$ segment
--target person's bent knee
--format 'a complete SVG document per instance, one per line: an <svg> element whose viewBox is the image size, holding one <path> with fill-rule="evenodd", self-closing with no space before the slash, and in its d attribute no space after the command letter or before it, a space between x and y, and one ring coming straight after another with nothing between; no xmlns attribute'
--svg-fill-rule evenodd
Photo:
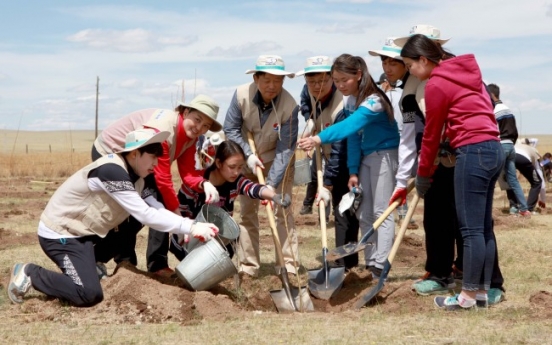
<svg viewBox="0 0 552 345"><path fill-rule="evenodd" d="M74 301L76 307L90 307L98 304L103 301L104 296L101 288L97 289L85 288L83 288L81 293L80 300Z"/></svg>

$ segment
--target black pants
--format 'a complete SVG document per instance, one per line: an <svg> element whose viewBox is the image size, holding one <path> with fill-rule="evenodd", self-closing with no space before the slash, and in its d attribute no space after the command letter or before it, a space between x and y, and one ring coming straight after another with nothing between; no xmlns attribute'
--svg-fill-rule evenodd
<svg viewBox="0 0 552 345"><path fill-rule="evenodd" d="M458 266L454 259L455 253L455 242L457 248L461 248L463 244L459 229L456 213L454 191L454 167L450 168L439 165L434 174L431 186L424 198L424 217L423 221L425 233L426 251L427 256L425 270L438 277L447 277L451 274L453 262Z"/></svg>
<svg viewBox="0 0 552 345"><path fill-rule="evenodd" d="M303 203L304 206L313 206L317 191L318 187L317 178L316 155L314 155L311 161L310 167L311 177L311 181L307 185L305 197Z"/></svg>
<svg viewBox="0 0 552 345"><path fill-rule="evenodd" d="M463 270L463 240L459 228L456 212L454 197L454 167L448 168L440 164L434 173L431 187L426 194L424 198L424 218L423 222L425 231L426 251L427 256L425 270L438 277L447 277L451 274L453 263L459 270ZM495 261L491 281L491 288L499 288L503 290L503 286L504 280L499 265L498 256L498 252L495 247ZM456 248L456 259L455 256L455 246Z"/></svg>
<svg viewBox="0 0 552 345"><path fill-rule="evenodd" d="M531 161L524 156L519 154L516 154L515 164L516 168L527 180L530 184L530 188L527 200L528 211L534 211L538 201L539 195L540 190L542 185L542 181ZM515 195L510 188L507 192L507 196L509 200L510 206L515 206L516 208L519 203Z"/></svg>
<svg viewBox="0 0 552 345"><path fill-rule="evenodd" d="M97 236L89 236L80 238L52 239L46 239L39 236L39 242L44 252L62 271L62 273L50 271L40 266L33 264L29 264L26 268L25 273L30 276L33 288L47 295L69 302L78 307L87 307L95 305L99 303L103 300L103 293L102 289L96 268L96 261L94 255L94 243L97 239Z"/></svg>
<svg viewBox="0 0 552 345"><path fill-rule="evenodd" d="M349 192L348 185L347 187L349 177L348 170L344 169L345 173L339 175L333 179L332 199L333 199L335 223L335 237L336 247L342 246L349 243L358 241L359 227L359 222L355 215L348 210L342 215L339 214L338 206L344 194ZM337 260L336 263L340 266L344 266L349 269L358 265L359 261L358 253L356 253Z"/></svg>

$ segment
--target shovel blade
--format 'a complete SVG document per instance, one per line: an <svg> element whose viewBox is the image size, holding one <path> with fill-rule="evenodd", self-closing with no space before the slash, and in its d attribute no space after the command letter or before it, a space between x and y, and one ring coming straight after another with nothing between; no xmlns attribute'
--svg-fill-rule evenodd
<svg viewBox="0 0 552 345"><path fill-rule="evenodd" d="M291 313L296 311L305 312L314 311L314 307L307 290L306 287L300 288L290 287L290 290L293 301L293 304L288 297L285 290L274 290L270 291L271 297L279 313ZM295 308L296 305L297 310Z"/></svg>
<svg viewBox="0 0 552 345"><path fill-rule="evenodd" d="M345 267L337 267L333 268L329 268L329 273L324 268L317 270L309 270L308 273L309 280L308 285L310 293L316 298L324 300L328 300L336 293L340 290L343 284L345 273Z"/></svg>
<svg viewBox="0 0 552 345"><path fill-rule="evenodd" d="M359 252L364 249L372 243L365 243L358 242L360 243L349 243L345 245L329 250L326 257L330 261L335 261L339 259L343 258L349 255Z"/></svg>

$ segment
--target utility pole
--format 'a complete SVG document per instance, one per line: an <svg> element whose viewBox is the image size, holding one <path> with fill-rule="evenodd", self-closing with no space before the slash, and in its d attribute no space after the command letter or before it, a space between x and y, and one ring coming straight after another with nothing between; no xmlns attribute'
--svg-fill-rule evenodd
<svg viewBox="0 0 552 345"><path fill-rule="evenodd" d="M99 76L97 76L96 91L96 100L95 119L95 137L93 138L97 138L98 136L98 110L99 92Z"/></svg>

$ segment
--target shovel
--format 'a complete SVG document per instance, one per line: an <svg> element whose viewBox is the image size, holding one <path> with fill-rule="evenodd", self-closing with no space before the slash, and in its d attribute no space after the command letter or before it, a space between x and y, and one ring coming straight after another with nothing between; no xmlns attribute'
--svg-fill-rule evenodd
<svg viewBox="0 0 552 345"><path fill-rule="evenodd" d="M416 193L409 206L407 213L398 233L391 250L387 260L385 264L381 274L377 285L365 295L360 298L354 305L354 309L360 309L376 296L383 288L385 282L389 273L393 261L396 254L401 243L409 223L412 217L418 203L419 197L417 193Z"/></svg>
<svg viewBox="0 0 552 345"><path fill-rule="evenodd" d="M368 240L374 233L377 229L386 219L400 204L401 200L396 200L390 205L378 219L374 222L372 226L361 238L359 242L353 243L349 243L339 247L337 247L328 252L327 256L326 256L328 260L333 261L340 259L344 257L358 252L364 249L369 245ZM407 195L414 187L414 179L411 179L407 186Z"/></svg>
<svg viewBox="0 0 552 345"><path fill-rule="evenodd" d="M326 257L328 252L327 246L327 242L325 204L323 200L320 200L319 205L319 212L322 240L322 255L323 265L322 269L308 271L308 286L311 294L319 299L326 300L330 299L333 294L340 290L344 280L345 271L345 267L338 267L330 268ZM321 166L321 154L318 148L316 152L317 178L319 191L323 186L323 182Z"/></svg>
<svg viewBox="0 0 552 345"><path fill-rule="evenodd" d="M271 297L279 313L299 311L314 311L314 307L306 288L299 288L291 287L289 281L286 267L284 262L282 249L278 233L272 208L272 205L269 201L266 205L266 209L275 247L277 264L280 268L279 274L283 286L283 290L274 290L270 291ZM249 145L254 155L256 155L256 149L252 133L248 131L247 136ZM260 184L265 184L264 176L261 169L257 168L256 173L258 180Z"/></svg>

